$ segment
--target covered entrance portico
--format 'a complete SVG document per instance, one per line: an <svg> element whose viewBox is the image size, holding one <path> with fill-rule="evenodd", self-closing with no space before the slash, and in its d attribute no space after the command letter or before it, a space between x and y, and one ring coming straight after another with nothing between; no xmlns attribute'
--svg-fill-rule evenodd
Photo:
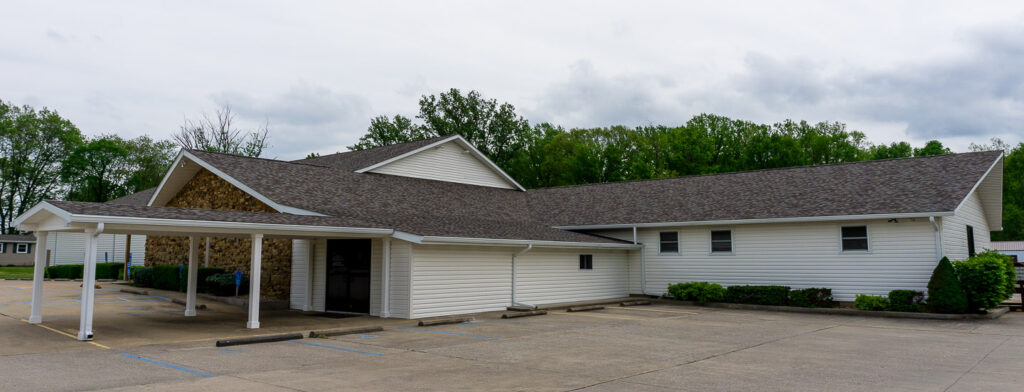
<svg viewBox="0 0 1024 392"><path fill-rule="evenodd" d="M199 250L204 237L227 238L247 238L251 240L251 255L248 271L250 279L247 328L259 328L261 265L263 258L263 240L274 238L307 240L309 244L317 239L353 239L388 237L394 233L392 229L332 226L334 218L316 216L154 207L98 206L94 203L56 202L43 202L18 218L14 223L19 229L34 232L39 242L44 244L50 232L77 232L86 234L78 339L84 341L93 339L92 323L95 305L96 239L101 234L141 234L149 236L188 236L188 268L185 317L196 317L196 291L198 284ZM37 324L42 322L42 306L44 269L46 264L44 247L36 247L31 309L29 323ZM362 292L360 280L355 278L346 289L353 294ZM354 269L345 272L348 277L359 277L358 265L353 264ZM304 260L297 260L312 266L312 255L307 253ZM359 258L349 256L350 261Z"/></svg>

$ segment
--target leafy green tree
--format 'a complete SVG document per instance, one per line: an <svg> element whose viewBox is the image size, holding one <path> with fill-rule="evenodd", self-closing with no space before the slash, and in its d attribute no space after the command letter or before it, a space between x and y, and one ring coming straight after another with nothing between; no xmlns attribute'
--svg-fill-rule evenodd
<svg viewBox="0 0 1024 392"><path fill-rule="evenodd" d="M148 136L142 136L123 142L128 152L128 160L131 166L131 173L124 182L124 188L128 194L139 192L159 185L174 159L178 150L178 145L170 140L154 140Z"/></svg>
<svg viewBox="0 0 1024 392"><path fill-rule="evenodd" d="M62 163L61 178L69 187L66 199L77 201L103 202L153 187L158 185L173 159L176 145L169 141L154 142L148 135L129 140L125 140L115 135L107 135L95 138L79 146Z"/></svg>
<svg viewBox="0 0 1024 392"><path fill-rule="evenodd" d="M0 233L11 233L15 231L11 226L12 220L42 200L60 195L64 189L60 174L62 161L83 142L82 133L69 121L61 117L57 112L44 108L38 111L26 105L20 107L0 100Z"/></svg>
<svg viewBox="0 0 1024 392"><path fill-rule="evenodd" d="M940 141L936 140L932 140L928 142L921 148L914 148L914 156L917 157L929 156L938 155L949 154L953 152L950 149L944 146Z"/></svg>
<svg viewBox="0 0 1024 392"><path fill-rule="evenodd" d="M351 150L359 150L383 146L420 140L435 136L420 126L413 124L409 118L399 115L395 115L392 119L385 116L379 116L372 119L366 135L362 136L357 144L347 147Z"/></svg>
<svg viewBox="0 0 1024 392"><path fill-rule="evenodd" d="M871 146L869 149L870 159L875 160L884 159L913 157L913 148L909 143L900 141L902 142L893 142L888 145L883 144L875 146Z"/></svg>
<svg viewBox="0 0 1024 392"><path fill-rule="evenodd" d="M992 239L1005 241L1012 240L1024 240L1024 143L1020 143L1009 151L1004 159L1003 178L1003 231L992 232Z"/></svg>

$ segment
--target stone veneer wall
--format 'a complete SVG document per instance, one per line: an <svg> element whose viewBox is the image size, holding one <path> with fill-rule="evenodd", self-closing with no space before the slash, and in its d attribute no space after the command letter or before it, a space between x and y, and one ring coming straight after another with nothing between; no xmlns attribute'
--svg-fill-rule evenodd
<svg viewBox="0 0 1024 392"><path fill-rule="evenodd" d="M207 170L202 169L165 205L169 207L174 207L255 212L277 212L270 207ZM264 239L262 252L261 285L261 296L285 299L289 297L291 261L291 239ZM222 268L229 272L240 270L248 276L251 256L251 240L247 238L211 238L210 251L210 267ZM180 236L147 236L146 245L146 265L188 265L188 237ZM198 265L203 266L205 247L204 238L200 237Z"/></svg>

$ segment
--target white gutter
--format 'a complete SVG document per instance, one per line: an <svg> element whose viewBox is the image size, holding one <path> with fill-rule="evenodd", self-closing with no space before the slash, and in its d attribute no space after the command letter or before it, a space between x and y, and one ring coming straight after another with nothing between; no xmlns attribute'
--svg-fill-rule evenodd
<svg viewBox="0 0 1024 392"><path fill-rule="evenodd" d="M932 223L934 230L936 253L936 260L939 261L943 258L942 247L942 240L940 227L934 216L928 218L931 223Z"/></svg>
<svg viewBox="0 0 1024 392"><path fill-rule="evenodd" d="M939 216L953 216L954 212L948 211L946 212L938 212L895 214L838 215L834 216L775 218L747 219L700 221L666 222L631 223L558 226L553 226L553 228L565 230L589 230L612 229L627 229L635 227L646 228L692 226L728 225L772 223L787 223L856 220L889 219L924 218Z"/></svg>
<svg viewBox="0 0 1024 392"><path fill-rule="evenodd" d="M511 293L511 302L512 306L524 306L529 307L534 309L537 307L531 304L525 303L517 302L516 298L517 272L517 257L522 255L528 252L533 248L533 244L528 244L527 247L517 252L513 253L512 258L512 270Z"/></svg>
<svg viewBox="0 0 1024 392"><path fill-rule="evenodd" d="M473 245L496 246L525 246L567 248L603 248L626 249L636 249L637 245L626 243L603 243L555 241L516 240L508 239L469 238L459 237L447 237L425 236L415 243L424 244L460 244Z"/></svg>

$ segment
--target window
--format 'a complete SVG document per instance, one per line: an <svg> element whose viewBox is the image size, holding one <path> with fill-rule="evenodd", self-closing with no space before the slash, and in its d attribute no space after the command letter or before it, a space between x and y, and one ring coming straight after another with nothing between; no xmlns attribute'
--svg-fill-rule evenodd
<svg viewBox="0 0 1024 392"><path fill-rule="evenodd" d="M5 253L6 253L6 243L0 243L0 254Z"/></svg>
<svg viewBox="0 0 1024 392"><path fill-rule="evenodd" d="M19 243L15 245L17 246L16 247L15 251L20 254L29 253L29 244L23 243Z"/></svg>
<svg viewBox="0 0 1024 392"><path fill-rule="evenodd" d="M967 245L969 257L973 257L976 255L975 246L974 234L973 227L967 224L966 229L967 241Z"/></svg>
<svg viewBox="0 0 1024 392"><path fill-rule="evenodd" d="M730 253L733 251L732 246L732 241L731 230L713 230L711 233L711 253Z"/></svg>
<svg viewBox="0 0 1024 392"><path fill-rule="evenodd" d="M866 226L845 226L841 228L841 233L842 251L865 251L869 250L868 236Z"/></svg>
<svg viewBox="0 0 1024 392"><path fill-rule="evenodd" d="M579 255L579 265L581 270L593 270L593 255Z"/></svg>
<svg viewBox="0 0 1024 392"><path fill-rule="evenodd" d="M678 236L678 232L660 232L660 253L678 253L679 249Z"/></svg>

